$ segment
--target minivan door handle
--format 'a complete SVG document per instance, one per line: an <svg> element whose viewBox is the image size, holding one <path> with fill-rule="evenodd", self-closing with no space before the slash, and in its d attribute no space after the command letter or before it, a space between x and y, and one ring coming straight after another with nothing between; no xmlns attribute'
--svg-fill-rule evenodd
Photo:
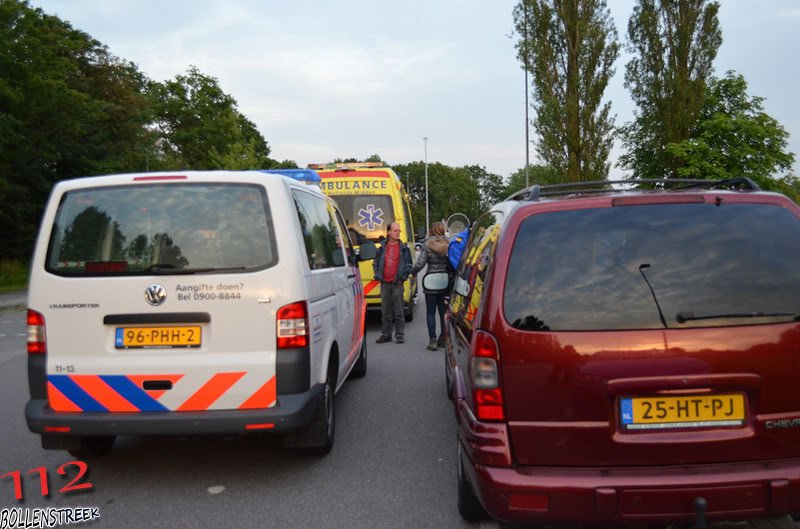
<svg viewBox="0 0 800 529"><path fill-rule="evenodd" d="M350 274L346 277L349 279L355 278L355 274Z"/></svg>

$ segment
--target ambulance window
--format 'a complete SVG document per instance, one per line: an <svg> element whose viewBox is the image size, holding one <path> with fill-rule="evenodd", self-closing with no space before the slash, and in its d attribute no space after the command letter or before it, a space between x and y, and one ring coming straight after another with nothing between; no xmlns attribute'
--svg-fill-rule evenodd
<svg viewBox="0 0 800 529"><path fill-rule="evenodd" d="M329 268L334 266L333 252L338 246L337 240L339 236L335 219L331 214L327 202L324 198L301 191L293 191L294 199L301 227L309 267L313 270Z"/></svg>
<svg viewBox="0 0 800 529"><path fill-rule="evenodd" d="M345 219L348 230L352 230L351 237L356 236L355 245L367 240L377 242L386 236L388 225L395 220L391 196L387 195L331 195Z"/></svg>
<svg viewBox="0 0 800 529"><path fill-rule="evenodd" d="M403 200L405 220L406 231L408 240L407 242L415 242L414 238L414 234L412 226L412 222L411 213L409 207L409 203L405 200Z"/></svg>

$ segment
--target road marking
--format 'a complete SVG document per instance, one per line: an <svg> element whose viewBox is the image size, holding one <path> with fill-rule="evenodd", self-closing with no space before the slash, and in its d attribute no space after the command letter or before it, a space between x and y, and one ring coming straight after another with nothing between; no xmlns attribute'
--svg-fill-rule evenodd
<svg viewBox="0 0 800 529"><path fill-rule="evenodd" d="M215 486L211 486L206 490L211 494L218 494L224 491L226 487L219 485Z"/></svg>
<svg viewBox="0 0 800 529"><path fill-rule="evenodd" d="M27 336L27 333L18 333L17 336Z"/></svg>

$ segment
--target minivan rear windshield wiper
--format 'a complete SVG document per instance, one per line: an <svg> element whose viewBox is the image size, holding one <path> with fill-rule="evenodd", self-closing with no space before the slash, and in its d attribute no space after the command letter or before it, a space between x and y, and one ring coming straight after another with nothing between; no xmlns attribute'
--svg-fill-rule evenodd
<svg viewBox="0 0 800 529"><path fill-rule="evenodd" d="M714 319L756 318L779 317L786 317L793 318L794 321L800 321L800 314L794 313L769 313L759 312L745 313L717 314L697 316L693 312L683 311L676 314L676 321L679 323L684 323L690 321Z"/></svg>

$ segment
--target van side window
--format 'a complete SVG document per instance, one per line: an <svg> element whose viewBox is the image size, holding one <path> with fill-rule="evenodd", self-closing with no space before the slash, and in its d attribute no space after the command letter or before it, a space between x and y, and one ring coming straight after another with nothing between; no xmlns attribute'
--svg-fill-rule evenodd
<svg viewBox="0 0 800 529"><path fill-rule="evenodd" d="M337 239L339 235L334 218L331 214L326 200L308 193L295 190L293 193L295 204L300 222L309 265L312 270L334 267L333 252L338 246Z"/></svg>
<svg viewBox="0 0 800 529"><path fill-rule="evenodd" d="M340 246L346 258L346 262L347 266L357 266L357 262L355 259L355 253L353 247L354 242L351 238L349 231L345 226L346 226L339 212L329 203L329 209L331 213L335 218L339 229L340 235L337 241L341 241Z"/></svg>
<svg viewBox="0 0 800 529"><path fill-rule="evenodd" d="M502 220L502 212L489 212L476 220L472 227L469 240L456 275L454 289L450 305L451 315L454 322L466 338L470 339L476 314L481 305L483 289L490 265L493 260Z"/></svg>

